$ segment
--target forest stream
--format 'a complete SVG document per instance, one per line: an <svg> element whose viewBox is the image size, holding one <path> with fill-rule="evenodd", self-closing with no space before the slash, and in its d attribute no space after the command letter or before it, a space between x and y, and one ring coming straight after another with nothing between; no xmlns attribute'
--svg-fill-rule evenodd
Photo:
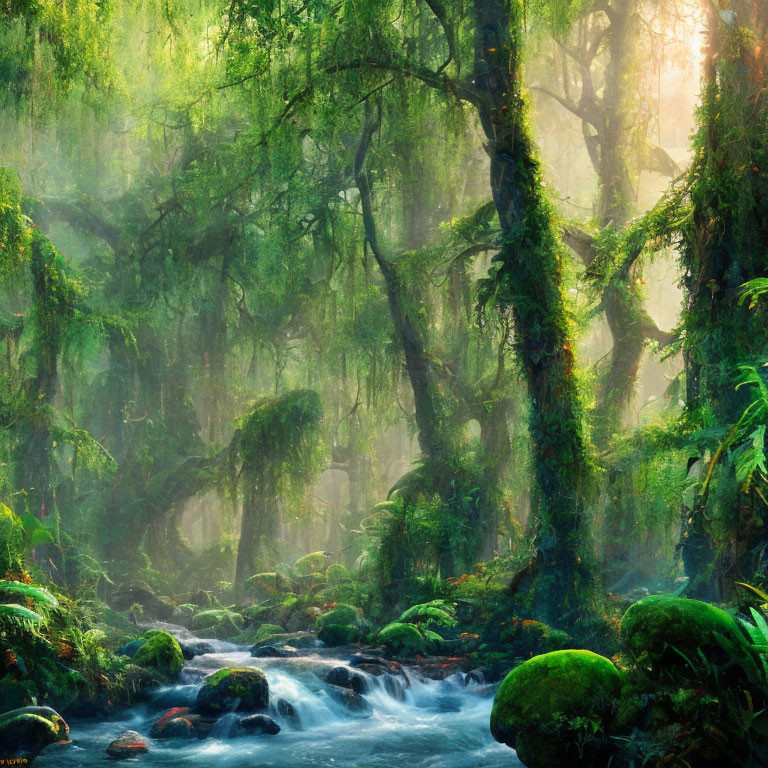
<svg viewBox="0 0 768 768"><path fill-rule="evenodd" d="M316 648L297 658L252 658L248 648L219 640L204 640L216 649L186 662L179 684L157 688L149 700L123 713L119 718L102 721L78 720L71 722L71 743L51 746L36 759L37 768L78 768L114 762L105 754L105 747L127 729L148 736L153 722L171 707L192 706L204 676L226 667L257 667L265 671L270 693L270 714L280 726L280 734L227 737L236 715L222 715L205 739L148 740L149 752L137 760L153 766L219 766L223 768L311 767L346 768L356 766L371 768L393 768L405 765L415 768L512 768L520 764L507 747L492 740L488 724L495 688L465 680L462 672L440 681L422 678L415 669L402 668L404 677L386 686L383 678L360 672L367 682L364 697L370 708L359 714L330 698L324 680L330 669L348 665L348 656L339 655L339 649ZM183 643L201 641L183 628L165 624ZM289 701L295 711L290 717L277 711L275 702Z"/></svg>

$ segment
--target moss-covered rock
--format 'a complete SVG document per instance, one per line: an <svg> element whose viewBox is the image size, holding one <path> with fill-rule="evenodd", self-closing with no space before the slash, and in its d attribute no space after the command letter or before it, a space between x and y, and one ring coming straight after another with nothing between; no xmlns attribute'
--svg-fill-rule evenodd
<svg viewBox="0 0 768 768"><path fill-rule="evenodd" d="M617 704L623 677L608 659L585 650L562 650L535 657L516 668L507 675L495 697L490 724L493 738L516 749L519 758L529 768L572 768L576 766L604 766L608 740L604 728Z"/></svg>
<svg viewBox="0 0 768 768"><path fill-rule="evenodd" d="M256 668L226 668L218 671L206 677L196 699L195 709L204 714L221 714L235 710L246 711L265 709L269 704L268 683L263 672Z"/></svg>
<svg viewBox="0 0 768 768"><path fill-rule="evenodd" d="M696 660L700 648L708 657L721 655L725 653L717 638L718 634L733 642L745 643L745 637L734 618L723 610L707 603L666 594L649 596L632 605L626 612L621 623L621 638L626 647L640 663L652 665L656 672L674 667L684 670L688 669L688 664L680 654Z"/></svg>
<svg viewBox="0 0 768 768"><path fill-rule="evenodd" d="M393 622L382 629L378 634L377 640L392 654L406 656L425 653L427 641L417 627L412 624Z"/></svg>
<svg viewBox="0 0 768 768"><path fill-rule="evenodd" d="M257 642L262 642L275 635L283 634L284 630L280 625L265 623L259 627L255 634L254 641Z"/></svg>
<svg viewBox="0 0 768 768"><path fill-rule="evenodd" d="M258 573L246 580L246 588L249 595L258 601L268 600L274 598L279 598L281 594L290 591L290 581L280 574L274 572Z"/></svg>
<svg viewBox="0 0 768 768"><path fill-rule="evenodd" d="M321 573L326 570L328 558L324 552L318 551L306 555L295 561L294 568L296 574L300 576L307 576L316 573Z"/></svg>
<svg viewBox="0 0 768 768"><path fill-rule="evenodd" d="M326 613L318 617L315 625L317 630L321 631L324 626L329 625L349 625L360 626L363 618L362 611L354 606L346 604L338 604Z"/></svg>
<svg viewBox="0 0 768 768"><path fill-rule="evenodd" d="M188 626L192 620L194 616L199 610L199 606L192 604L181 604L176 607L173 613L171 620L174 623L184 626Z"/></svg>
<svg viewBox="0 0 768 768"><path fill-rule="evenodd" d="M62 717L54 710L49 707L39 707L32 706L19 709L15 709L0 715L0 758L32 761L42 749L51 744L62 741L67 741L69 737L69 727Z"/></svg>
<svg viewBox="0 0 768 768"><path fill-rule="evenodd" d="M318 633L318 638L326 647L335 647L354 644L362 638L362 632L358 627L348 624L344 625L325 623Z"/></svg>
<svg viewBox="0 0 768 768"><path fill-rule="evenodd" d="M176 638L167 632L158 630L149 630L143 637L144 642L135 653L133 657L134 664L156 672L162 679L170 681L177 679L181 672L184 661L181 648Z"/></svg>
<svg viewBox="0 0 768 768"><path fill-rule="evenodd" d="M333 585L343 584L352 580L351 572L342 564L335 563L328 566L325 573L328 584Z"/></svg>
<svg viewBox="0 0 768 768"><path fill-rule="evenodd" d="M214 609L197 613L190 622L190 628L195 631L207 633L214 637L222 639L228 639L242 632L244 625L244 619L241 614L225 609Z"/></svg>

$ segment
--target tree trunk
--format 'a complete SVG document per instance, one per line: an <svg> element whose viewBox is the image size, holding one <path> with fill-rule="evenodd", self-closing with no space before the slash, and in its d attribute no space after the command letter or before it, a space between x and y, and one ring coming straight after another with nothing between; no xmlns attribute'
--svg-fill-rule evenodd
<svg viewBox="0 0 768 768"><path fill-rule="evenodd" d="M490 159L491 190L505 240L496 261L495 284L499 301L512 309L518 355L525 370L531 404L530 428L536 477L539 489L539 532L540 570L537 578L536 603L538 615L553 624L567 624L585 600L584 585L578 550L581 543L585 492L590 471L582 426L583 414L575 377L573 353L562 292L561 252L553 227L553 212L541 193L541 175L525 118L525 107L520 93L520 37L523 26L523 6L519 0L475 0L476 23L475 54L475 83L480 93L478 107Z"/></svg>

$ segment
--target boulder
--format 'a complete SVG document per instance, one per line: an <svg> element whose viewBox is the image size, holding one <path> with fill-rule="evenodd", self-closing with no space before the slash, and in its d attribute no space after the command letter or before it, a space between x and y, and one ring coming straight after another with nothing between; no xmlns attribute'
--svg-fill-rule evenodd
<svg viewBox="0 0 768 768"><path fill-rule="evenodd" d="M197 734L197 726L201 717L192 713L190 707L176 707L167 711L153 723L150 732L150 737L154 739L185 738L194 738Z"/></svg>
<svg viewBox="0 0 768 768"><path fill-rule="evenodd" d="M364 718L371 717L373 713L372 705L360 694L348 689L339 686L328 684L327 688L329 695L334 701L342 705L351 713L357 717Z"/></svg>
<svg viewBox="0 0 768 768"><path fill-rule="evenodd" d="M69 740L69 727L62 717L53 709L49 707L28 706L3 713L0 717L0 759L7 761L13 759L32 761L47 745Z"/></svg>
<svg viewBox="0 0 768 768"><path fill-rule="evenodd" d="M190 623L190 628L197 632L205 632L216 638L225 639L230 638L243 631L244 619L242 615L225 609L213 609L200 612L193 617Z"/></svg>
<svg viewBox="0 0 768 768"><path fill-rule="evenodd" d="M519 758L529 768L573 768L577 766L605 766L608 740L605 729L618 702L623 677L610 660L588 651L580 650L562 650L535 657L512 670L505 678L495 697L490 722L492 737L516 750Z"/></svg>
<svg viewBox="0 0 768 768"><path fill-rule="evenodd" d="M258 645L251 648L250 652L252 657L261 658L275 658L298 657L300 654L298 650L290 646L284 646L280 647L272 645Z"/></svg>
<svg viewBox="0 0 768 768"><path fill-rule="evenodd" d="M335 563L328 566L325 573L328 584L333 585L337 585L346 583L352 580L352 576L348 569L342 564Z"/></svg>
<svg viewBox="0 0 768 768"><path fill-rule="evenodd" d="M291 587L290 581L280 574L273 572L255 574L246 581L246 586L250 595L258 602L279 598L281 594L290 591Z"/></svg>
<svg viewBox="0 0 768 768"><path fill-rule="evenodd" d="M134 654L133 659L134 664L154 671L163 680L172 681L178 678L183 667L184 659L180 645L174 636L167 632L160 630L150 630L142 637L143 643Z"/></svg>
<svg viewBox="0 0 768 768"><path fill-rule="evenodd" d="M329 611L319 616L317 619L315 627L318 632L325 626L330 625L346 625L361 626L363 617L362 611L356 607L348 604L341 603L335 606Z"/></svg>
<svg viewBox="0 0 768 768"><path fill-rule="evenodd" d="M621 638L627 648L640 663L650 664L657 671L663 669L667 672L675 668L682 673L689 674L691 670L681 654L697 660L699 649L713 662L728 661L727 655L718 639L718 634L728 642L741 644L747 642L744 635L733 617L721 609L707 603L668 594L649 596L630 606L621 621Z"/></svg>
<svg viewBox="0 0 768 768"><path fill-rule="evenodd" d="M284 634L285 632L284 628L280 625L265 623L260 626L256 632L254 638L254 643L262 642L276 635Z"/></svg>
<svg viewBox="0 0 768 768"><path fill-rule="evenodd" d="M378 635L378 640L392 655L409 656L425 653L427 643L424 637L417 627L412 624L393 622L382 629Z"/></svg>
<svg viewBox="0 0 768 768"><path fill-rule="evenodd" d="M183 604L176 607L172 615L171 619L173 623L181 625L187 627L198 610L198 606L191 604Z"/></svg>
<svg viewBox="0 0 768 768"><path fill-rule="evenodd" d="M149 751L147 742L140 734L132 730L126 730L116 739L109 744L106 749L107 754L111 757L122 759L131 758Z"/></svg>
<svg viewBox="0 0 768 768"><path fill-rule="evenodd" d="M360 654L354 654L350 657L349 664L352 667L357 668L376 676L388 673L393 674L401 674L401 667L397 662L377 656Z"/></svg>
<svg viewBox="0 0 768 768"><path fill-rule="evenodd" d="M127 611L135 604L141 605L144 610L145 617L168 621L172 618L176 607L170 602L158 597L146 584L139 582L119 588L112 600L112 608L118 611Z"/></svg>
<svg viewBox="0 0 768 768"><path fill-rule="evenodd" d="M326 677L326 682L333 685L349 689L359 694L365 693L368 688L368 682L362 673L348 667L339 666L331 669Z"/></svg>
<svg viewBox="0 0 768 768"><path fill-rule="evenodd" d="M261 714L255 714L239 718L234 727L232 735L235 736L246 735L250 735L254 733L261 733L271 735L276 735L281 731L280 727L272 718L267 715Z"/></svg>
<svg viewBox="0 0 768 768"><path fill-rule="evenodd" d="M298 711L288 700L281 698L278 699L276 708L278 715L286 720L293 729L300 730L301 728L301 720Z"/></svg>
<svg viewBox="0 0 768 768"><path fill-rule="evenodd" d="M325 552L319 551L305 555L294 562L294 569L297 575L302 576L307 576L316 573L321 573L325 571L327 566L328 556Z"/></svg>
<svg viewBox="0 0 768 768"><path fill-rule="evenodd" d="M132 658L135 656L138 650L145 642L143 639L136 639L125 644L116 650L116 655L121 656L125 656Z"/></svg>
<svg viewBox="0 0 768 768"><path fill-rule="evenodd" d="M190 660L198 656L208 654L215 653L215 647L212 643L205 641L197 641L189 643L181 642L179 644L181 648L183 657L186 660Z"/></svg>
<svg viewBox="0 0 768 768"><path fill-rule="evenodd" d="M362 637L361 631L354 625L325 624L320 630L318 634L318 639L327 647L334 647L350 645L359 641Z"/></svg>
<svg viewBox="0 0 768 768"><path fill-rule="evenodd" d="M244 711L264 709L268 707L268 684L263 672L255 668L226 668L218 671L206 677L196 699L195 709L204 714L222 714L237 710Z"/></svg>

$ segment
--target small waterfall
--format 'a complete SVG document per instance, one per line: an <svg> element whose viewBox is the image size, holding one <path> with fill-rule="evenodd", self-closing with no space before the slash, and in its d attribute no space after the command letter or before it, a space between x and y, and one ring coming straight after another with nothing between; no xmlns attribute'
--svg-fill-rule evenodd
<svg viewBox="0 0 768 768"><path fill-rule="evenodd" d="M72 744L52 752L44 751L36 760L36 768L95 768L104 764L104 747L124 729L135 729L146 736L161 713L173 707L193 706L204 676L226 667L258 667L264 671L269 685L270 708L266 713L281 726L278 735L232 733L241 713L227 713L211 724L205 738L152 740L144 765L172 768L201 768L214 765L226 768L348 768L404 768L513 768L521 766L512 750L493 741L488 728L493 689L482 682L481 676L458 673L440 681L425 679L415 670L402 668L396 673L371 674L324 649L313 649L303 656L286 658L253 658L247 648L215 640L206 640L212 650L187 661L179 683L156 690L145 703L124 714L119 721L72 723ZM327 683L329 672L340 667L350 670L336 678L354 677L359 694ZM183 628L162 624L185 643L203 642Z"/></svg>

